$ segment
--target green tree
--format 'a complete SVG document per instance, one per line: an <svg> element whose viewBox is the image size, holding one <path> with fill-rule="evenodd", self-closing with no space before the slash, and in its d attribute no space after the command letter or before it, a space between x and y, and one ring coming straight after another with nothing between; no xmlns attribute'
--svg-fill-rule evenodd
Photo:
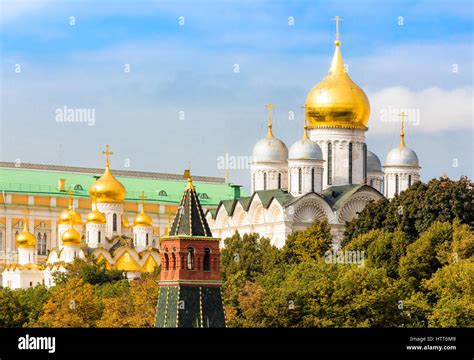
<svg viewBox="0 0 474 360"><path fill-rule="evenodd" d="M474 258L462 260L439 269L432 277L424 283L424 288L430 291L430 303L432 307L432 312L428 317L429 327L474 327Z"/></svg>
<svg viewBox="0 0 474 360"><path fill-rule="evenodd" d="M332 237L330 232L330 228L327 221L315 221L311 226L304 230L295 232L289 235L285 244L282 250L282 260L288 263L296 263L312 259L316 259L323 256L327 251L331 249L332 243Z"/></svg>

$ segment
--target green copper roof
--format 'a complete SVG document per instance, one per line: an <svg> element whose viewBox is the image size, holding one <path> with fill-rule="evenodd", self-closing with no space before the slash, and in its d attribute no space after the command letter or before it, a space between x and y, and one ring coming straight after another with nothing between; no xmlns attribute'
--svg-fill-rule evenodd
<svg viewBox="0 0 474 360"><path fill-rule="evenodd" d="M67 196L67 192L58 190L58 179L66 179L66 189L75 188L74 197L89 197L88 188L103 173L103 169L74 168L44 165L22 164L22 167L15 168L13 163L0 163L0 191L9 192L55 196L62 195ZM144 190L147 202L154 201L163 203L178 204L188 182L179 175L154 173L112 170L113 175L126 187L126 200L139 200ZM234 199L236 188L227 183L222 178L194 176L193 181L202 206L217 206L221 200Z"/></svg>

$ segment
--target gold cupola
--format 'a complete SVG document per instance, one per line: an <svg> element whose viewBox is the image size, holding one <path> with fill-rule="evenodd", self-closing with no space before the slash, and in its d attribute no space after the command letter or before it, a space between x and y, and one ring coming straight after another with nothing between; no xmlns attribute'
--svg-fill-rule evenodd
<svg viewBox="0 0 474 360"><path fill-rule="evenodd" d="M104 172L102 176L93 183L89 189L90 196L92 197L95 192L95 198L97 203L122 203L125 198L126 192L124 186L115 178L110 169L109 155L114 154L109 151L109 145L106 145L106 151L101 153L106 154L106 167Z"/></svg>
<svg viewBox="0 0 474 360"><path fill-rule="evenodd" d="M336 16L336 31L335 50L329 71L322 81L312 88L308 94L306 99L305 106L306 118L309 124L310 128L354 128L367 130L367 124L370 113L370 105L367 97L363 90L355 83L351 79L345 69L341 54L338 27L339 17Z"/></svg>
<svg viewBox="0 0 474 360"><path fill-rule="evenodd" d="M25 211L24 224L24 228L22 232L16 236L16 243L18 248L35 248L36 246L36 239L35 237L29 230L27 214L27 210Z"/></svg>
<svg viewBox="0 0 474 360"><path fill-rule="evenodd" d="M82 218L80 214L76 212L76 211L73 205L73 191L69 189L69 201L68 208L62 211L59 216L59 224L68 224L72 218L73 223L76 224L81 225L82 223Z"/></svg>
<svg viewBox="0 0 474 360"><path fill-rule="evenodd" d="M70 227L62 234L62 238L61 238L63 246L64 245L80 245L81 241L81 234L73 227L73 223L71 219L70 223Z"/></svg>
<svg viewBox="0 0 474 360"><path fill-rule="evenodd" d="M96 193L94 189L94 197L92 197L92 211L88 213L86 218L87 222L87 223L100 224L104 224L106 223L106 219L104 214L99 211L98 211L97 207L96 198Z"/></svg>
<svg viewBox="0 0 474 360"><path fill-rule="evenodd" d="M153 223L151 217L147 214L145 213L144 208L144 201L145 195L144 197L144 192L142 192L142 204L140 213L137 214L134 219L134 226L146 226L151 227Z"/></svg>

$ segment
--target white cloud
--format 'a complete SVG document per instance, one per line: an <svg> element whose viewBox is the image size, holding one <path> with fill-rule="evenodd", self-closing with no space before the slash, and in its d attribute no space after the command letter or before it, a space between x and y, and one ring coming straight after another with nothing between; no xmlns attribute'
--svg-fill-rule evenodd
<svg viewBox="0 0 474 360"><path fill-rule="evenodd" d="M398 115L401 111L408 112L408 125L412 132L432 133L445 130L458 129L471 129L473 125L473 112L474 96L472 87L465 87L447 90L435 86L418 91L414 91L407 88L398 86L399 87L389 87L368 95L371 103L371 118L369 122L370 133L389 133L398 128L400 119Z"/></svg>
<svg viewBox="0 0 474 360"><path fill-rule="evenodd" d="M0 3L1 14L0 19L0 23L6 23L17 19L24 16L38 11L44 8L49 1L50 0L2 0Z"/></svg>

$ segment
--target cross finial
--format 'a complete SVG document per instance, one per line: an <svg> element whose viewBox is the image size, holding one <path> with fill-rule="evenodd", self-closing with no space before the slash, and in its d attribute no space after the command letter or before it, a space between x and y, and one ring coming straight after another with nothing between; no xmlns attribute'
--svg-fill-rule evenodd
<svg viewBox="0 0 474 360"><path fill-rule="evenodd" d="M69 207L71 210L73 203L73 198L74 192L72 188L70 186L68 190L69 191L67 191L69 199Z"/></svg>
<svg viewBox="0 0 474 360"><path fill-rule="evenodd" d="M194 187L192 181L191 174L189 169L186 169L183 175L183 179L184 178L188 180L188 189L194 189Z"/></svg>
<svg viewBox="0 0 474 360"><path fill-rule="evenodd" d="M336 25L336 45L338 45L340 44L339 37L339 21L340 21L344 20L342 19L338 16L334 16L336 17L331 20L334 20Z"/></svg>
<svg viewBox="0 0 474 360"><path fill-rule="evenodd" d="M109 146L110 145L106 144L106 150L104 151L102 151L102 155L103 153L106 157L106 167L109 167L109 155L111 155L114 153L109 151Z"/></svg>
<svg viewBox="0 0 474 360"><path fill-rule="evenodd" d="M28 222L29 208L27 207L25 207L24 212L24 231L29 231L28 226Z"/></svg>
<svg viewBox="0 0 474 360"><path fill-rule="evenodd" d="M271 103L269 103L265 105L265 106L269 113L268 124L267 123L268 130L267 137L273 137L272 124L272 116L273 104Z"/></svg>
<svg viewBox="0 0 474 360"><path fill-rule="evenodd" d="M404 147L405 146L404 135L405 137L404 126L404 122L405 118L407 115L403 112L402 111L399 115L401 118L401 124L400 141L400 147Z"/></svg>

